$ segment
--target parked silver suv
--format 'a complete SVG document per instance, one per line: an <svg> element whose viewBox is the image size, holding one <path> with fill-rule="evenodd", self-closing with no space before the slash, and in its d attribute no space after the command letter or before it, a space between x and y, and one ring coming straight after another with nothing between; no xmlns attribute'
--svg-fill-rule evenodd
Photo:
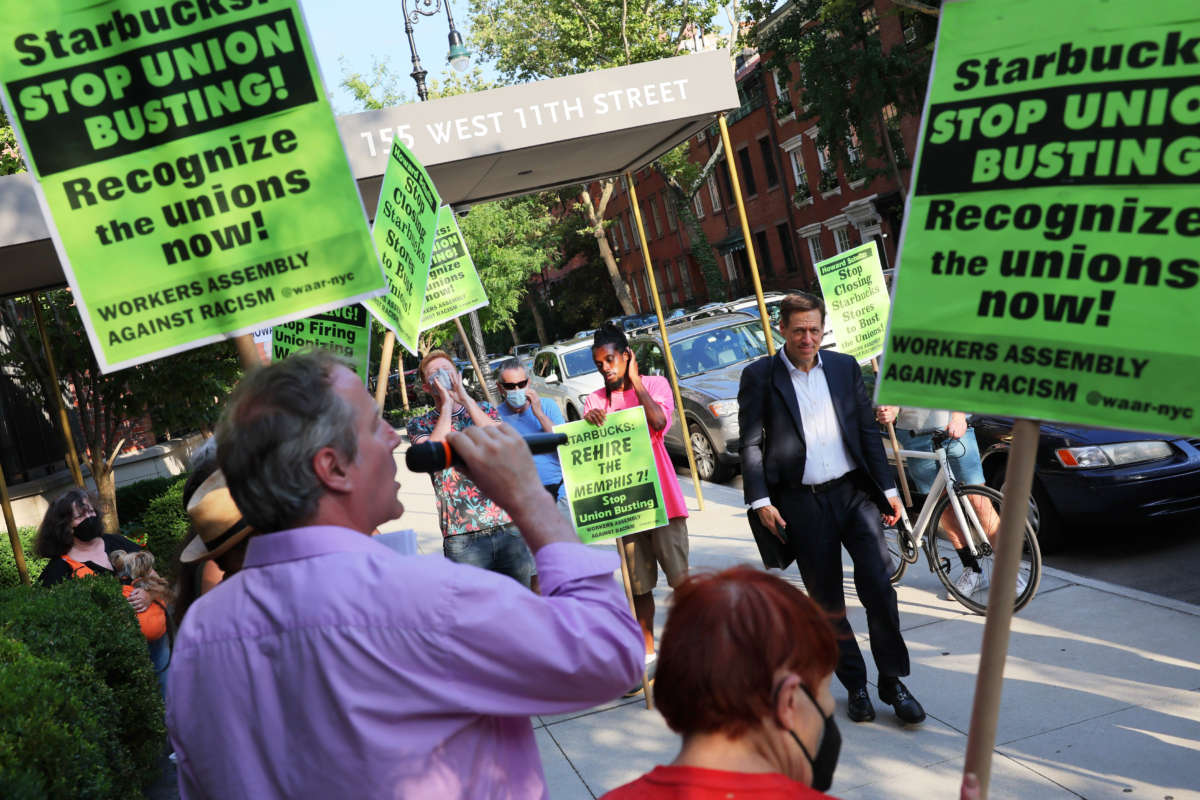
<svg viewBox="0 0 1200 800"><path fill-rule="evenodd" d="M559 407L567 421L581 419L586 398L592 392L603 387L603 379L595 367L592 355L592 339L589 337L562 341L542 348L535 355L530 373L531 385L540 396L552 399Z"/></svg>

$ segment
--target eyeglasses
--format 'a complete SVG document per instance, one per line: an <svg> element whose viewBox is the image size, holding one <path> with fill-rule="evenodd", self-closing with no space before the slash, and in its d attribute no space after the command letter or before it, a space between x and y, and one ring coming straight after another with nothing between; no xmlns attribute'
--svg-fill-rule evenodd
<svg viewBox="0 0 1200 800"><path fill-rule="evenodd" d="M527 378L520 381L512 382L499 381L498 383L501 388L508 390L523 389L528 385L529 379Z"/></svg>

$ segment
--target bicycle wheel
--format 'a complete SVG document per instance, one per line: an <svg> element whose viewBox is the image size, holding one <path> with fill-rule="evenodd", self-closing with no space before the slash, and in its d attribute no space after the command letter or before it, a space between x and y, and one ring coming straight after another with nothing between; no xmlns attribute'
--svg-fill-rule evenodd
<svg viewBox="0 0 1200 800"><path fill-rule="evenodd" d="M982 570L977 581L965 575L967 571L942 524L943 513L948 511L952 519L953 515L948 496L943 494L933 512L931 525L936 525L936 531L926 537L924 545L933 570L948 592L948 599L953 598L970 610L979 614L985 614L995 563L995 555L989 542L964 508L968 523L974 530L973 539L978 552L977 561ZM1025 521L1014 611L1019 611L1034 597L1040 583L1041 571L1041 553L1037 542L1035 526L1038 515L1032 508ZM958 496L965 506L973 500L985 508L989 506L998 518L1002 507L1002 495L993 489L982 486L966 486L959 489ZM977 509L976 520L981 515Z"/></svg>
<svg viewBox="0 0 1200 800"><path fill-rule="evenodd" d="M898 527L884 527L883 532L886 545L886 555L889 560L885 561L885 565L889 570L889 576L891 583L895 584L900 580L907 568L908 562L903 555L902 544L906 539L911 547L911 540L906 532Z"/></svg>

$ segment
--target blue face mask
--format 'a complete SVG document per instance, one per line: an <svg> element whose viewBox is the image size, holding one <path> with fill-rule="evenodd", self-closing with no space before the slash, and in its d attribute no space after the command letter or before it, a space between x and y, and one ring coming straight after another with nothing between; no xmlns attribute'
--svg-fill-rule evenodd
<svg viewBox="0 0 1200 800"><path fill-rule="evenodd" d="M522 408L526 403L526 393L524 388L519 389L507 390L505 393L505 400L512 408L517 409Z"/></svg>

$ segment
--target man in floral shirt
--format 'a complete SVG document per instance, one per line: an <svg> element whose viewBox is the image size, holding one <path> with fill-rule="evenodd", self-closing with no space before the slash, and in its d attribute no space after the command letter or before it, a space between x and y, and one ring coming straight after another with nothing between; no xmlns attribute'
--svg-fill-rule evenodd
<svg viewBox="0 0 1200 800"><path fill-rule="evenodd" d="M536 570L533 558L520 533L506 512L480 491L476 484L455 467L430 474L438 505L444 555L448 560L472 565L507 575L527 586L531 585ZM436 349L425 356L419 368L425 391L434 398L435 408L426 414L408 421L407 430L412 445L429 440L442 442L451 430L461 431L472 425L486 426L501 424L497 411L488 403L479 404L464 391L460 374L447 354Z"/></svg>

